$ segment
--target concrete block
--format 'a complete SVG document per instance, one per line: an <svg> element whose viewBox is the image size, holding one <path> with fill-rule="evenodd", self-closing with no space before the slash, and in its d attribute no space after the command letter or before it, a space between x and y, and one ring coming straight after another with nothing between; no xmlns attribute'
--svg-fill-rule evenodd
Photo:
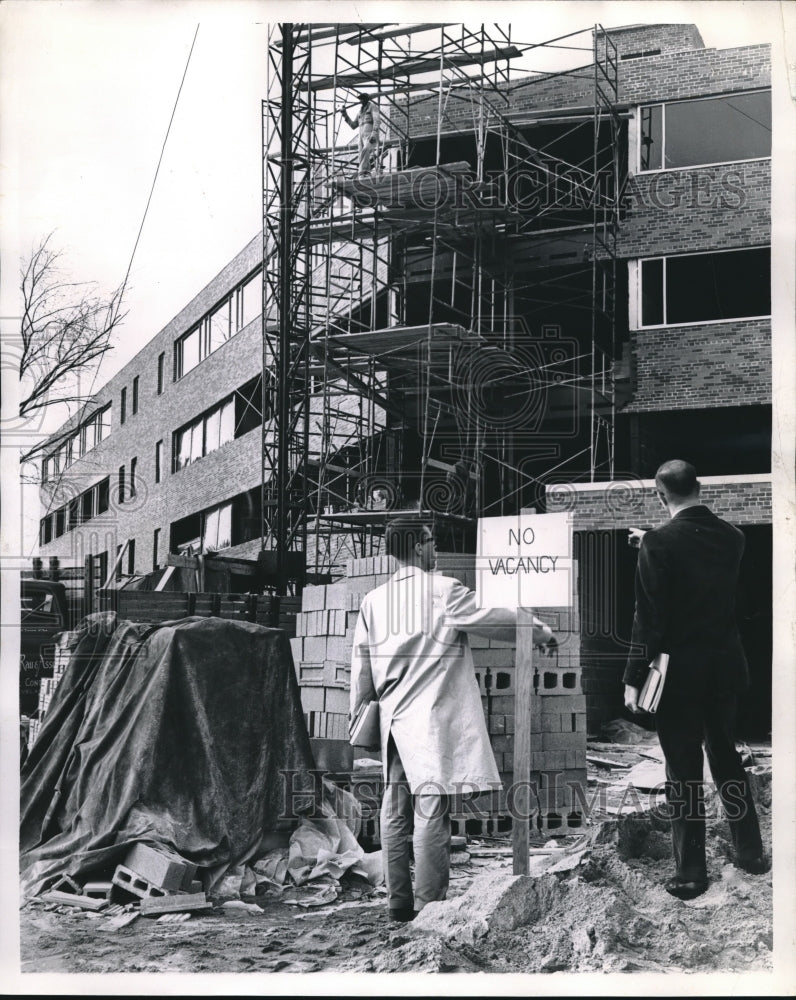
<svg viewBox="0 0 796 1000"><path fill-rule="evenodd" d="M560 716L547 713L542 713L541 718L541 732L545 734L556 733L561 733L561 723Z"/></svg>
<svg viewBox="0 0 796 1000"><path fill-rule="evenodd" d="M542 732L542 750L563 751L577 750L583 747L585 753L585 737L583 733L561 732Z"/></svg>
<svg viewBox="0 0 796 1000"><path fill-rule="evenodd" d="M143 917L159 916L165 913L207 911L213 908L212 903L207 900L204 891L200 892L166 896L159 898L144 898L140 906L140 912Z"/></svg>
<svg viewBox="0 0 796 1000"><path fill-rule="evenodd" d="M292 656L293 657L294 665L299 663L303 658L303 639L299 637L289 639Z"/></svg>
<svg viewBox="0 0 796 1000"><path fill-rule="evenodd" d="M324 706L323 710L328 713L348 713L350 696L348 691L342 688L329 688L327 687L323 689L324 695Z"/></svg>
<svg viewBox="0 0 796 1000"><path fill-rule="evenodd" d="M301 687L319 685L323 685L324 667L324 663L300 663L298 680Z"/></svg>
<svg viewBox="0 0 796 1000"><path fill-rule="evenodd" d="M300 690L302 709L305 713L316 711L323 711L324 707L324 688L317 686L302 686Z"/></svg>
<svg viewBox="0 0 796 1000"><path fill-rule="evenodd" d="M338 635L334 634L329 636L326 646L326 659L342 662L346 659L346 640L344 635Z"/></svg>
<svg viewBox="0 0 796 1000"><path fill-rule="evenodd" d="M146 898L150 896L166 896L166 891L152 884L134 872L122 865L118 865L112 879L113 884L129 892L142 898Z"/></svg>
<svg viewBox="0 0 796 1000"><path fill-rule="evenodd" d="M302 591L302 600L301 605L302 611L311 611L322 610L326 608L326 586L305 586Z"/></svg>
<svg viewBox="0 0 796 1000"><path fill-rule="evenodd" d="M326 586L326 607L332 609L345 609L347 600L348 592L345 580L332 584Z"/></svg>
<svg viewBox="0 0 796 1000"><path fill-rule="evenodd" d="M146 880L155 887L173 891L178 890L190 884L196 872L196 865L163 848L155 848L143 843L136 843L126 856L123 867Z"/></svg>
<svg viewBox="0 0 796 1000"><path fill-rule="evenodd" d="M314 663L324 663L327 657L327 640L325 636L320 636L314 635L304 638L303 657L303 662Z"/></svg>
<svg viewBox="0 0 796 1000"><path fill-rule="evenodd" d="M346 611L342 609L333 609L327 611L327 634L330 636L344 636L346 632Z"/></svg>
<svg viewBox="0 0 796 1000"><path fill-rule="evenodd" d="M83 895L91 898L104 899L110 901L110 899L114 883L107 881L86 882L83 888Z"/></svg>
<svg viewBox="0 0 796 1000"><path fill-rule="evenodd" d="M347 595L345 607L347 612L349 623L351 619L352 614L355 623L364 595L361 591L352 591Z"/></svg>
<svg viewBox="0 0 796 1000"><path fill-rule="evenodd" d="M513 695L494 694L494 688L491 701L492 712L495 714L514 715L515 707L515 700Z"/></svg>
<svg viewBox="0 0 796 1000"><path fill-rule="evenodd" d="M566 769L579 768L585 768L586 764L586 747L581 748L569 749L566 752Z"/></svg>

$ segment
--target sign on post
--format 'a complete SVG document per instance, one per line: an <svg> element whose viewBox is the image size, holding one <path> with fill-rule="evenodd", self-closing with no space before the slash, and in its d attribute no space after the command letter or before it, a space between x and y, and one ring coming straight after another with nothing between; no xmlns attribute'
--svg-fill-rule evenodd
<svg viewBox="0 0 796 1000"><path fill-rule="evenodd" d="M572 524L570 515L562 513L536 515L529 514L479 519L476 564L476 589L479 608L511 607L520 608L569 607L572 603Z"/></svg>
<svg viewBox="0 0 796 1000"><path fill-rule="evenodd" d="M573 598L572 549L572 523L568 514L539 515L522 514L506 517L484 518L479 521L476 564L477 600L480 608L509 607L517 610L515 712L513 767L513 788L508 797L512 812L513 874L529 874L529 841L531 752L530 725L533 690L533 629L533 609L571 606Z"/></svg>

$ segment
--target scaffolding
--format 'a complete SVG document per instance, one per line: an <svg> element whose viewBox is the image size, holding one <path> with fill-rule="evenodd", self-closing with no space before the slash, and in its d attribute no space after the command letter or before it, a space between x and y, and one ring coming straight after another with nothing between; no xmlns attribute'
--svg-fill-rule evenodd
<svg viewBox="0 0 796 1000"><path fill-rule="evenodd" d="M542 507L547 484L613 476L615 394L612 373L618 355L616 239L620 218L624 116L617 106L617 53L609 34L600 25L539 44L512 41L510 28L445 24L279 24L271 27L268 48L268 93L263 105L263 394L274 402L274 420L263 428L262 545L271 560L278 594L301 583L297 565L309 564L317 579L340 572L344 559L374 551L386 517L404 508L433 514L451 548L470 546L475 517ZM343 109L364 92L379 112L369 163L345 132ZM531 72L527 59L549 52L588 53L588 63L559 71ZM544 108L533 94L561 86L576 99Z"/></svg>

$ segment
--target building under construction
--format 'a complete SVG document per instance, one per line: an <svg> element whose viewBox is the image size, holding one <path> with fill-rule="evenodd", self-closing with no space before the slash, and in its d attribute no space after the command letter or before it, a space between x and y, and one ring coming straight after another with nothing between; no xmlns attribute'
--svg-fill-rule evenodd
<svg viewBox="0 0 796 1000"><path fill-rule="evenodd" d="M275 595L302 596L293 651L312 737L343 741L351 635L360 596L390 570L380 548L385 522L399 510L424 511L437 524L442 569L471 582L477 518L528 512L572 512L579 572L576 609L547 611L565 641L549 685L578 734L618 714L632 617L634 557L625 529L661 522L651 479L659 462L676 456L695 463L708 505L743 528L748 540L739 617L754 681L741 729L765 736L771 722L770 229L771 100L768 46L706 49L694 25L595 26L542 43L496 25L274 24L268 47L269 90L263 102L263 227L259 236L97 394L90 409L55 434L43 466L40 554L90 567L96 585L164 568L189 552L260 560L260 587ZM512 649L474 649L500 771L511 772ZM366 93L376 111L372 134L356 136L343 116ZM562 749L542 769L582 767ZM233 565L225 581L230 590L251 589L251 577L236 577Z"/></svg>

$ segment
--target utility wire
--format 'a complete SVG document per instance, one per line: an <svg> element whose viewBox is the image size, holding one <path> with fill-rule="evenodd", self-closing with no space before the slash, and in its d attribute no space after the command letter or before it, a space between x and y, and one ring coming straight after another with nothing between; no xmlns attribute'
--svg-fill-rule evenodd
<svg viewBox="0 0 796 1000"><path fill-rule="evenodd" d="M140 241L165 151L166 146L190 63L200 25L198 22L193 38L164 139L149 194L121 289L116 301L116 309L108 325L108 334L106 339L109 339L120 311L123 298L129 279L138 245ZM87 398L83 405L81 414L75 425L79 428L83 422L86 410L93 393L96 380L98 376L102 361L101 355L100 362L93 375ZM45 516L51 512L52 502L57 492L66 469L59 470L58 478L52 492L52 497Z"/></svg>

